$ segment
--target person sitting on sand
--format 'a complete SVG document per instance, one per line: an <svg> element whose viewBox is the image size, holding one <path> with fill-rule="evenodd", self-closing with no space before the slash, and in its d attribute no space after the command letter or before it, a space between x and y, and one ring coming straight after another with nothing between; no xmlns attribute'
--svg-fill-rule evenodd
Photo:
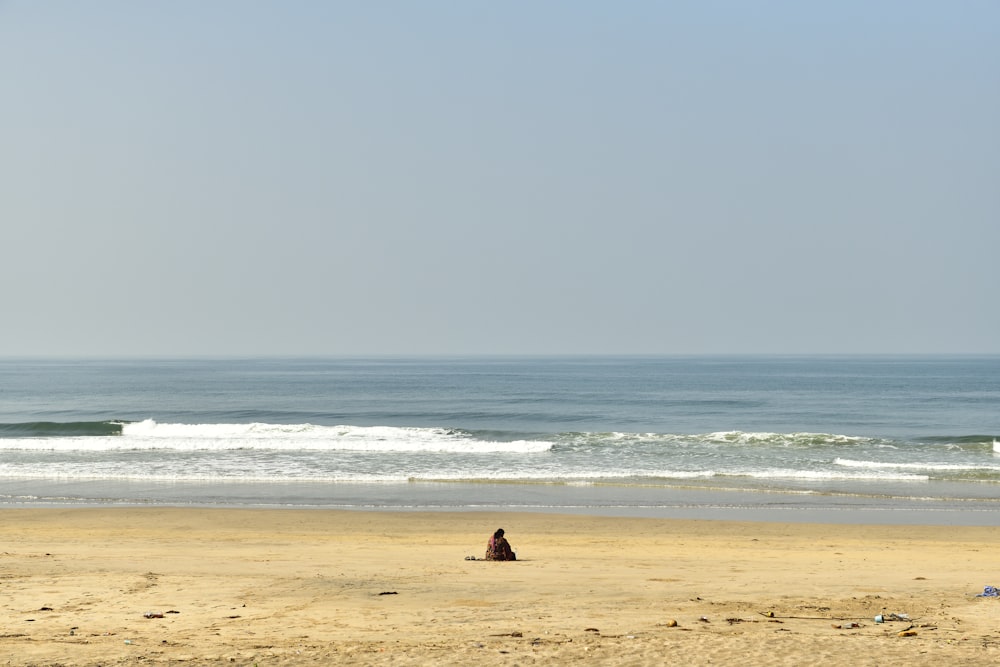
<svg viewBox="0 0 1000 667"><path fill-rule="evenodd" d="M512 561L516 560L516 556L507 540L504 536L504 530L501 528L496 531L493 536L489 539L486 551L486 560L505 561Z"/></svg>

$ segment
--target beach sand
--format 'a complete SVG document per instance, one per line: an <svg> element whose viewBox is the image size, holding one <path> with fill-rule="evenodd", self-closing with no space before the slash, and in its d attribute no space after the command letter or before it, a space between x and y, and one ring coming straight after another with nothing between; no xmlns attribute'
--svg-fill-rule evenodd
<svg viewBox="0 0 1000 667"><path fill-rule="evenodd" d="M598 517L520 513L409 513L350 511L115 507L0 509L0 663L13 665L224 664L249 665L391 664L518 665L583 663L617 665L706 664L829 665L994 665L1000 663L1000 599L976 597L986 585L1000 584L1000 528L795 524ZM520 560L502 563L481 561L488 535L502 526Z"/></svg>

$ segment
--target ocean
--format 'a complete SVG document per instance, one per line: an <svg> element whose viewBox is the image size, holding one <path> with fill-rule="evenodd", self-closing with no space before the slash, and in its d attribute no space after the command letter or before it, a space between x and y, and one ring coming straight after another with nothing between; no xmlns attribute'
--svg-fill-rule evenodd
<svg viewBox="0 0 1000 667"><path fill-rule="evenodd" d="M785 356L595 357L522 357L199 359L0 359L0 506L155 505L478 511L543 511L682 518L857 522L908 522L1000 525L1000 358L993 356Z"/></svg>

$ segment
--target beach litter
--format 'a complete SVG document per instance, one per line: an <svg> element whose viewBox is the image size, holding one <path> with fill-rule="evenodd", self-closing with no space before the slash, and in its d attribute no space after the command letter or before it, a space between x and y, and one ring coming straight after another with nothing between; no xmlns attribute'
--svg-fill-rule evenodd
<svg viewBox="0 0 1000 667"><path fill-rule="evenodd" d="M890 614L882 614L874 616L874 621L877 623L882 623L888 621L909 621L910 619L907 614L900 614L892 613Z"/></svg>
<svg viewBox="0 0 1000 667"><path fill-rule="evenodd" d="M993 586L987 585L984 589L983 593L977 595L976 597L1000 597L1000 589Z"/></svg>
<svg viewBox="0 0 1000 667"><path fill-rule="evenodd" d="M158 612L146 611L143 616L148 619L160 618L164 618L164 613Z"/></svg>

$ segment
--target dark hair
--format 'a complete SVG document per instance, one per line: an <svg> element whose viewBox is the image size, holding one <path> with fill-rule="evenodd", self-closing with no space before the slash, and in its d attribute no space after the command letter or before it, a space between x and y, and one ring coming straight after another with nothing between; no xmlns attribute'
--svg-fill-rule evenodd
<svg viewBox="0 0 1000 667"><path fill-rule="evenodd" d="M503 537L505 531L501 528L494 533L494 537L497 538Z"/></svg>

